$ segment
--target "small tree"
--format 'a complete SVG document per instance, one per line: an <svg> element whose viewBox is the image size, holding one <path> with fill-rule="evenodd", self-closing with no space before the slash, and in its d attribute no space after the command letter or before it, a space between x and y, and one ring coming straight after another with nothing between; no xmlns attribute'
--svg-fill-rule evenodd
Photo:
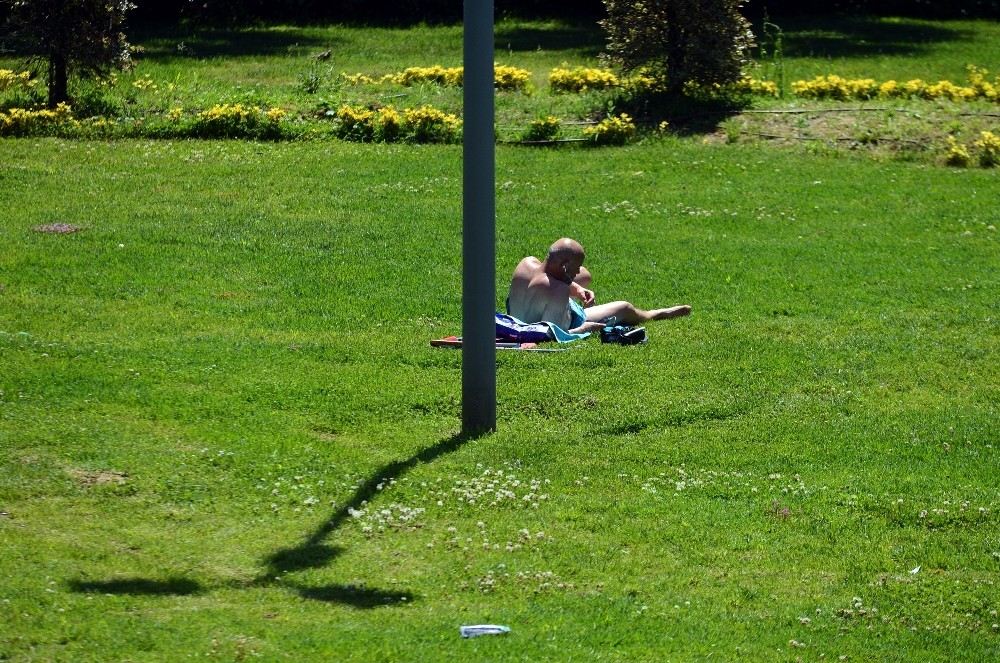
<svg viewBox="0 0 1000 663"><path fill-rule="evenodd" d="M703 85L732 83L739 80L754 40L750 25L739 11L745 0L603 0L609 16L600 22L607 34L606 55L626 71L644 68L661 80L669 93L680 93L688 82Z"/></svg>
<svg viewBox="0 0 1000 663"><path fill-rule="evenodd" d="M48 62L48 106L53 107L62 102L69 102L68 81L70 73L82 75L104 75L112 68L124 68L130 65L130 47L122 30L127 12L136 6L127 0L1 0L10 7L10 20L16 34L32 48L36 57Z"/></svg>

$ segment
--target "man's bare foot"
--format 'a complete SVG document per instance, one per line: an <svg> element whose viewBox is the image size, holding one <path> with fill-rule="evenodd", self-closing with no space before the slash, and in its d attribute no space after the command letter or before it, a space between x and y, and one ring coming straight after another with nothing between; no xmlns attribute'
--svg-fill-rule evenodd
<svg viewBox="0 0 1000 663"><path fill-rule="evenodd" d="M652 311L652 320L661 320L686 316L690 314L692 309L690 305L681 305Z"/></svg>

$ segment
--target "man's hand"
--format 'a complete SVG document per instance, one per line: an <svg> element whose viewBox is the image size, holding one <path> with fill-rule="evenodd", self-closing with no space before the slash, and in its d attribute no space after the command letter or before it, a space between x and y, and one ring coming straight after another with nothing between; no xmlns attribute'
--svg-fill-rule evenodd
<svg viewBox="0 0 1000 663"><path fill-rule="evenodd" d="M582 333L595 332L601 330L605 325L604 323L595 321L586 321L577 328L569 330L570 333L575 333L579 334Z"/></svg>
<svg viewBox="0 0 1000 663"><path fill-rule="evenodd" d="M571 295L575 298L581 301L584 308L592 306L596 300L593 291L585 288L574 282L571 286Z"/></svg>

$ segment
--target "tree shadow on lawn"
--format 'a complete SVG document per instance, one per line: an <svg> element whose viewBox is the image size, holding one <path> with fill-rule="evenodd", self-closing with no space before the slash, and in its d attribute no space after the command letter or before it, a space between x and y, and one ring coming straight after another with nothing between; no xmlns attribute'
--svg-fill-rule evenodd
<svg viewBox="0 0 1000 663"><path fill-rule="evenodd" d="M313 587L300 584L289 578L288 574L308 569L326 567L343 552L343 548L324 543L325 539L351 518L351 512L372 501L379 492L379 485L393 478L397 479L418 464L429 463L442 456L456 451L467 442L484 436L459 433L442 440L404 460L389 463L379 468L357 488L351 499L296 546L281 549L264 558L265 570L249 582L227 583L230 587L247 588L276 586L293 590L303 598L338 603L361 609L365 609L399 603L412 602L416 597L410 592L384 590L363 585L341 584ZM182 595L197 594L204 591L200 584L191 579L174 577L166 580L131 578L94 581L75 579L67 583L72 591L84 593L98 592L108 594L155 595Z"/></svg>
<svg viewBox="0 0 1000 663"><path fill-rule="evenodd" d="M510 26L499 24L495 31L495 50L499 52L508 51L575 51L575 55L583 57L596 57L603 49L605 40L603 32L596 22L560 22L553 27L526 27L522 25Z"/></svg>
<svg viewBox="0 0 1000 663"><path fill-rule="evenodd" d="M130 36L133 42L142 45L144 50L139 58L151 60L284 55L303 57L315 54L323 50L335 50L341 40L328 36L315 36L302 28L284 26L279 29L271 27L223 29L219 28L187 29L172 27L168 29L148 28Z"/></svg>
<svg viewBox="0 0 1000 663"><path fill-rule="evenodd" d="M683 136L695 136L715 133L723 121L732 116L737 115L750 104L749 99L698 99L681 94L651 93L630 98L624 97L615 101L614 108L615 113L625 112L642 126L653 129L663 121L668 122L671 132Z"/></svg>
<svg viewBox="0 0 1000 663"><path fill-rule="evenodd" d="M773 21L783 29L783 48L785 57L848 58L866 58L879 55L915 55L925 52L939 42L967 40L974 36L973 31L905 19L887 20L870 16L830 16L824 17L777 19ZM760 30L754 30L760 35Z"/></svg>

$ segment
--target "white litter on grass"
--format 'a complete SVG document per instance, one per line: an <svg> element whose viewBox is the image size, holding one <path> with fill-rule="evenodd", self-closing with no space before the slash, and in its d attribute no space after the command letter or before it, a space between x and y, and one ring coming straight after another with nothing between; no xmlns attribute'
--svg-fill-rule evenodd
<svg viewBox="0 0 1000 663"><path fill-rule="evenodd" d="M510 628L502 625L483 624L481 625L470 625L460 626L460 633L463 638L469 638L487 635L502 635L510 632Z"/></svg>
<svg viewBox="0 0 1000 663"><path fill-rule="evenodd" d="M918 566L911 570L909 573L913 575L917 574L921 570L921 566L919 564Z"/></svg>

